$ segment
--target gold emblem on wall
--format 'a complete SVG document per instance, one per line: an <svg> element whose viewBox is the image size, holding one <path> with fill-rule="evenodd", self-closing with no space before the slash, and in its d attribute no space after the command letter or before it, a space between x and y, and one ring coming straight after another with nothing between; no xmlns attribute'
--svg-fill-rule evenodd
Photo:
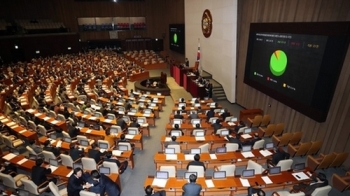
<svg viewBox="0 0 350 196"><path fill-rule="evenodd" d="M210 36L212 32L213 25L212 24L212 16L209 10L207 8L203 13L201 23L202 21L202 32L205 38L206 36L206 38L210 37Z"/></svg>

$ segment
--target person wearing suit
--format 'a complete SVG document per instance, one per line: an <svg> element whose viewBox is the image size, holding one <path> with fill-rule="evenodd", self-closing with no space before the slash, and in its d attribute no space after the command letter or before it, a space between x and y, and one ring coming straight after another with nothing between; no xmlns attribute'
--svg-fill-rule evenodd
<svg viewBox="0 0 350 196"><path fill-rule="evenodd" d="M220 116L221 116L223 121L225 121L226 117L229 117L231 115L229 111L227 110L229 109L224 109L224 113L221 114Z"/></svg>
<svg viewBox="0 0 350 196"><path fill-rule="evenodd" d="M51 173L51 170L48 164L46 167L42 167L43 161L44 163L43 159L37 159L35 163L35 166L32 167L32 171L31 178L34 183L38 186L41 185L40 187L42 188L49 184L47 177L46 176L46 175ZM53 178L53 179L49 180L53 182L56 184L57 180L58 179ZM47 183L44 183L45 182Z"/></svg>
<svg viewBox="0 0 350 196"><path fill-rule="evenodd" d="M172 130L181 131L182 135L184 135L184 132L179 128L179 124L175 124L173 129L170 130L169 135L171 135L171 132Z"/></svg>
<svg viewBox="0 0 350 196"><path fill-rule="evenodd" d="M242 142L240 140L240 135L238 134L237 133L235 137L234 137L230 135L227 135L226 138L227 139L229 143L237 143L239 146L239 148L242 148Z"/></svg>
<svg viewBox="0 0 350 196"><path fill-rule="evenodd" d="M82 177L83 172L81 168L76 168L73 170L73 174L69 177L67 185L67 190L68 196L79 196L80 191L87 188L89 188L92 186L88 183L85 183Z"/></svg>
<svg viewBox="0 0 350 196"><path fill-rule="evenodd" d="M200 155L198 154L197 153L194 157L194 161L189 162L186 168L188 171L189 167L190 166L192 165L197 166L203 166L205 172L206 170L206 168L203 162L200 161Z"/></svg>
<svg viewBox="0 0 350 196"><path fill-rule="evenodd" d="M274 166L278 164L278 162L282 160L289 159L290 156L288 152L287 154L280 146L277 150L277 152L273 154L272 159L267 159L267 166L269 167L270 165Z"/></svg>
<svg viewBox="0 0 350 196"><path fill-rule="evenodd" d="M121 127L122 130L125 130L127 128L127 124L122 117L122 115L118 118L117 123L116 125Z"/></svg>
<svg viewBox="0 0 350 196"><path fill-rule="evenodd" d="M256 142L262 139L260 138L258 133L254 133L254 136L252 140L250 141L245 142L244 145L249 145L253 146L255 143Z"/></svg>
<svg viewBox="0 0 350 196"><path fill-rule="evenodd" d="M212 123L212 127L214 128L214 134L217 134L217 130L222 128L222 126L220 122L222 121L220 119L216 119L216 121L213 125Z"/></svg>
<svg viewBox="0 0 350 196"><path fill-rule="evenodd" d="M192 173L189 177L189 181L191 182L185 184L182 188L184 192L183 193L182 195L185 196L200 196L201 191L202 189L201 185L196 183L197 176L193 174Z"/></svg>
<svg viewBox="0 0 350 196"><path fill-rule="evenodd" d="M102 156L104 155L100 152L98 147L96 143L94 143L91 145L91 149L89 149L88 153L88 157L91 158L93 158L97 164L98 163L101 161L101 156Z"/></svg>
<svg viewBox="0 0 350 196"><path fill-rule="evenodd" d="M108 195L119 196L120 194L120 190L119 186L108 177L103 174L100 174L97 170L93 170L92 172L91 170L91 176L93 180L97 181L99 186L100 186L100 195L103 196L106 192Z"/></svg>
<svg viewBox="0 0 350 196"><path fill-rule="evenodd" d="M206 117L207 115L206 121L209 122L209 119L215 116L214 108L212 108L207 112Z"/></svg>
<svg viewBox="0 0 350 196"><path fill-rule="evenodd" d="M185 63L186 67L189 67L189 62L188 58L185 58Z"/></svg>
<svg viewBox="0 0 350 196"><path fill-rule="evenodd" d="M248 187L248 196L264 196L266 195L264 191L263 190L258 188Z"/></svg>
<svg viewBox="0 0 350 196"><path fill-rule="evenodd" d="M106 156L103 160L103 161L112 162L116 164L120 170L120 173L119 174L125 173L123 172L127 169L128 163L128 161L126 160L121 163L117 158L118 157L112 156L112 152L110 151L109 150L106 154Z"/></svg>
<svg viewBox="0 0 350 196"><path fill-rule="evenodd" d="M50 140L46 140L44 143L44 147L43 149L44 151L53 152L53 153L56 157L60 155L60 148L52 147L50 143Z"/></svg>
<svg viewBox="0 0 350 196"><path fill-rule="evenodd" d="M175 115L174 114L174 119L183 119L184 118L181 113L181 111L177 111Z"/></svg>
<svg viewBox="0 0 350 196"><path fill-rule="evenodd" d="M168 145L178 145L179 143L180 142L176 142L177 137L176 136L172 136L171 139L171 141L166 143L165 142L165 147L166 149Z"/></svg>
<svg viewBox="0 0 350 196"><path fill-rule="evenodd" d="M151 185L147 185L145 189L146 196L166 196L166 192L163 190L156 192L154 192L153 187L152 189Z"/></svg>
<svg viewBox="0 0 350 196"><path fill-rule="evenodd" d="M297 185L294 185L293 188L292 192L300 192L298 191L304 192L306 196L311 196L311 195L317 187L318 188L323 187L328 185L328 181L326 175L323 173L317 173L319 174L314 173L311 177L311 178L313 181L309 184L305 183L301 183Z"/></svg>
<svg viewBox="0 0 350 196"><path fill-rule="evenodd" d="M79 149L77 144L75 143L71 143L70 146L69 154L71 157L73 161L75 161L84 156L84 152L80 150Z"/></svg>
<svg viewBox="0 0 350 196"><path fill-rule="evenodd" d="M132 122L129 126L129 127L133 127L140 128L141 126L137 121L137 119L136 118L132 118Z"/></svg>
<svg viewBox="0 0 350 196"><path fill-rule="evenodd" d="M121 134L120 137L121 138L117 141L117 145L121 142L125 142L130 143L131 146L132 148L136 145L132 143L127 139L125 138L125 134Z"/></svg>

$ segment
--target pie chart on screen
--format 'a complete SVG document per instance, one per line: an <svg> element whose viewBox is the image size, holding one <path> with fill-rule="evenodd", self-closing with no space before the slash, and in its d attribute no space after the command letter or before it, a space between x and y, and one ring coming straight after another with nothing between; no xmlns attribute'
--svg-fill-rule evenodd
<svg viewBox="0 0 350 196"><path fill-rule="evenodd" d="M273 75L276 76L281 76L285 72L287 65L287 56L284 51L281 50L277 50L271 55L270 60L270 69Z"/></svg>

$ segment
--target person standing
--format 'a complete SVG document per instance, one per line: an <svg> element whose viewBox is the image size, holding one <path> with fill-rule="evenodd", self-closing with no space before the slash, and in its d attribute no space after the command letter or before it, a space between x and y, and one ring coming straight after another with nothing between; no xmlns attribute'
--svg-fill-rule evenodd
<svg viewBox="0 0 350 196"><path fill-rule="evenodd" d="M102 196L106 193L111 196L119 196L120 194L120 190L119 186L108 177L103 174L100 174L97 170L93 170L92 172L91 170L91 176L93 180L97 181L99 186L100 186L100 195Z"/></svg>
<svg viewBox="0 0 350 196"><path fill-rule="evenodd" d="M82 169L78 167L73 170L73 174L69 177L67 187L68 196L79 196L80 191L90 187L92 186L88 183L85 184L84 179L83 181L82 174L83 174Z"/></svg>

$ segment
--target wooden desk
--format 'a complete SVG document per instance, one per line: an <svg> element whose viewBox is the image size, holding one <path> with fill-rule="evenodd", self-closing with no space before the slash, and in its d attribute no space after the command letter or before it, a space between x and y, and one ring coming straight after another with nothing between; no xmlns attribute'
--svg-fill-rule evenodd
<svg viewBox="0 0 350 196"><path fill-rule="evenodd" d="M27 128L13 121L9 118L8 118L3 114L0 113L0 118L2 123L3 123L8 127L9 127L12 132L16 134L17 137L23 139L28 140L32 140L36 141L38 140L38 136L36 132L27 130Z"/></svg>
<svg viewBox="0 0 350 196"><path fill-rule="evenodd" d="M215 108L211 108L210 106L206 105L202 105L201 108L201 110L205 110L216 109L221 109L222 107L223 106L219 105ZM199 108L195 107L192 107L186 106L185 109L187 111L197 110ZM182 109L176 106L174 106L172 110L174 114L175 111L181 110Z"/></svg>
<svg viewBox="0 0 350 196"><path fill-rule="evenodd" d="M206 100L201 100L198 102L202 105L206 105L207 103L211 103L215 101L212 99L208 99ZM191 100L187 100L185 101L186 105L194 105L195 103ZM179 100L174 100L174 104L176 107L179 103Z"/></svg>
<svg viewBox="0 0 350 196"><path fill-rule="evenodd" d="M179 128L184 132L184 135L186 135L190 136L193 130L196 129L193 125L188 123L189 124L184 123L182 124L181 124ZM206 135L210 135L213 133L214 129L210 123L201 123L200 129L202 129L206 130ZM173 124L168 123L166 126L165 134L168 135L169 135L169 132L173 129ZM235 127L236 125L231 126L226 122L222 122L222 128L226 128L231 129Z"/></svg>
<svg viewBox="0 0 350 196"><path fill-rule="evenodd" d="M148 71L144 71L144 72L133 74L132 73L129 77L129 81L133 82L139 80L141 80L149 78L149 73Z"/></svg>
<svg viewBox="0 0 350 196"><path fill-rule="evenodd" d="M212 150L218 148L216 147L221 147L228 142L225 139L225 138L219 136L211 135L206 135L204 141L197 141L195 136L186 136L188 135L184 136L177 137L176 141L179 142L180 142L181 150L189 150L193 148L197 148L202 145L208 143L210 144L209 150L211 151ZM171 140L171 137L163 136L161 138L161 146L163 151L165 147L165 144Z"/></svg>
<svg viewBox="0 0 350 196"><path fill-rule="evenodd" d="M133 151L129 150L131 151L125 151L119 156L117 158L122 161L125 160L129 161L128 162L128 165L130 165L130 168L134 169L134 164ZM64 140L61 144L61 150L65 150L65 151L69 150L70 143L64 142ZM39 139L39 143L41 144L45 144L44 143L48 138L44 136ZM84 153L86 154L91 147L89 146L85 148L84 149ZM54 146L57 146L59 139L57 140L50 145Z"/></svg>
<svg viewBox="0 0 350 196"><path fill-rule="evenodd" d="M189 114L180 114L185 118L181 119L184 121L182 122L189 123L191 122L191 119L189 119ZM206 114L198 114L199 119L201 119L201 123L204 123L205 122L207 117ZM173 118L174 120L174 115L176 114L170 114L169 118L169 122L172 122ZM218 118L221 116L217 113L215 113L215 117L219 117ZM224 118L223 120L225 120Z"/></svg>
<svg viewBox="0 0 350 196"><path fill-rule="evenodd" d="M56 126L61 128L62 130L67 131L67 129L66 122L64 121L54 120L56 119L46 116L46 114L45 113L41 113L34 109L30 109L26 110L27 112L44 121L47 122L53 126Z"/></svg>
<svg viewBox="0 0 350 196"><path fill-rule="evenodd" d="M204 162L206 168L214 168L214 166L233 164L237 166L246 166L248 162L248 160L252 160L257 162L260 163L266 163L267 158L271 158L272 154L269 156L265 157L259 152L261 151L257 149L253 149L251 152L253 153L254 157L249 158L245 158L242 154L241 152L229 152L220 154L216 154L216 159L212 159L210 154L208 153L201 153L200 156L201 156L200 161ZM177 167L177 169L186 169L188 163L194 159L190 158L190 156L185 156L185 154L183 153L177 153L177 159L175 160L167 160L166 158L166 154L157 152L159 153L155 153L154 160L156 169L163 165L173 165ZM185 158L187 157L188 159Z"/></svg>
<svg viewBox="0 0 350 196"><path fill-rule="evenodd" d="M197 179L196 183L202 185L202 191L201 195L204 196L227 195L232 196L236 194L247 194L247 187L243 186L241 182L240 177L228 177L224 179L212 179L211 177L205 178L201 177ZM255 187L263 188L265 190L279 189L283 189L292 186L301 182L306 182L310 181L310 179L299 181L292 175L294 173L287 171L283 171L281 174L273 176L268 176L272 182L272 184L268 184L261 178L265 175L256 175L251 178L247 178L250 186ZM188 180L173 177L169 178L164 188L155 186L152 187L157 191L160 190L166 190L167 195L178 196L182 196L182 186L188 182ZM144 186L152 185L154 177L148 176L145 181ZM205 180L212 180L215 187L208 187ZM305 171L304 173L309 176Z"/></svg>

